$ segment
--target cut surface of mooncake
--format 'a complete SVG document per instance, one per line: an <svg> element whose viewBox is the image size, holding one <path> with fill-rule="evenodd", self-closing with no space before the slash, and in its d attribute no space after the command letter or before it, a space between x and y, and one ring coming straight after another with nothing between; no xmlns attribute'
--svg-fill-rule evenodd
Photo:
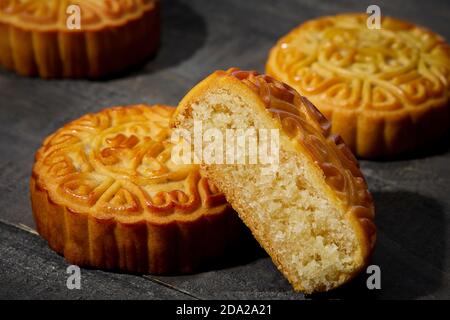
<svg viewBox="0 0 450 320"><path fill-rule="evenodd" d="M169 120L175 108L159 105L153 106L137 105L133 106L109 108L97 113L89 114L69 123L45 139L37 153L30 183L32 207L39 234L48 241L50 247L65 257L69 262L83 266L143 273L168 274L189 273L228 263L227 259L236 255L249 238L245 227L225 199L224 195L199 172L199 166L174 164L171 160L171 151L174 145L170 141Z"/></svg>
<svg viewBox="0 0 450 320"><path fill-rule="evenodd" d="M173 127L195 134L195 127L200 122L205 133L209 130L219 130L225 137L227 130L246 130L254 128L259 142L263 140L262 131L269 129L279 133L279 160L275 171L267 172L266 164L245 162L239 163L202 161L202 169L210 180L220 189L259 242L296 290L308 293L330 290L350 280L367 265L375 244L374 205L365 180L353 155L338 136L331 134L329 122L307 99L301 96L292 88L265 75L233 68L227 71L217 71L194 87L181 101L171 123ZM202 142L201 155L197 152L196 159L203 159L206 150L211 150L215 139L204 138Z"/></svg>
<svg viewBox="0 0 450 320"><path fill-rule="evenodd" d="M368 16L364 14L342 14L338 15L322 17L305 22L281 38L271 50L266 65L266 74L290 85L302 95L308 98L332 123L332 133L338 133L357 156L365 158L390 157L433 146L445 139L450 127L450 47L441 36L425 28L390 17L381 17L379 29L368 27Z"/></svg>

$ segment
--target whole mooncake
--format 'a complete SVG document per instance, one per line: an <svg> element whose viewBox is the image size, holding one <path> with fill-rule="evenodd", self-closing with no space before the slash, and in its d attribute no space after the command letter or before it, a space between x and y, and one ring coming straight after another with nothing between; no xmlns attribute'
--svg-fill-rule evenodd
<svg viewBox="0 0 450 320"><path fill-rule="evenodd" d="M201 144L202 156L197 152L206 176L220 189L259 242L296 290L308 293L330 290L350 280L367 265L374 247L376 235L373 201L364 178L352 153L338 136L331 133L329 122L310 102L288 86L267 76L254 72L231 69L227 71L217 71L197 85L184 97L172 119L172 126L198 137L199 124L204 132ZM263 141L267 141L267 130L278 134L279 138L264 147ZM247 149L239 148L238 138L248 131ZM208 154L222 153L226 151L225 161L213 161L218 158L207 158ZM225 149L215 143L220 140L219 132L225 138ZM276 151L270 152L272 161L266 161L267 148ZM250 142L251 132L255 132L256 144ZM259 160L252 164L252 152L257 154ZM233 138L234 129L237 133L233 143ZM233 161L229 151L235 155ZM215 132L214 139L209 135ZM239 157L246 161L238 162Z"/></svg>
<svg viewBox="0 0 450 320"><path fill-rule="evenodd" d="M26 76L39 76L43 78L98 78L119 73L145 61L157 48L160 35L160 0L18 0L0 0L0 65Z"/></svg>
<svg viewBox="0 0 450 320"><path fill-rule="evenodd" d="M245 227L220 192L200 174L198 166L175 164L171 159L171 151L174 145L170 142L171 130L167 127L174 108L163 106L139 106L109 108L94 114L88 114L66 125L47 138L37 153L30 184L32 207L39 234L48 241L50 247L65 257L70 263L99 268L124 270L130 272L165 274L188 273L230 262L230 257L236 256L249 237Z"/></svg>
<svg viewBox="0 0 450 320"><path fill-rule="evenodd" d="M445 137L448 132L450 120L449 103L450 83L450 48L440 36L426 29L410 23L387 17L381 19L380 29L368 29L367 24L367 16L363 14L345 14L335 16L323 17L309 21L296 28L280 39L270 52L266 67L267 74L287 83L311 101L332 123L332 132L340 134L348 146L360 157L368 158L389 157L434 145Z"/></svg>

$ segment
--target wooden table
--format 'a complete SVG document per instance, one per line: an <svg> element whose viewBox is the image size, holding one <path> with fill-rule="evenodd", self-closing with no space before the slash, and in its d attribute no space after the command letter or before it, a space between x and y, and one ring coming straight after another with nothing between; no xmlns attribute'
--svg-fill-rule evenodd
<svg viewBox="0 0 450 320"><path fill-rule="evenodd" d="M295 293L266 255L244 264L194 275L174 277L137 276L93 270L82 269L82 290L70 290L66 289L67 265L63 258L51 251L43 240L35 234L28 192L28 181L34 154L43 138L65 123L82 115L108 106L141 103L158 103L175 104L197 82L214 70L234 66L262 71L268 51L279 37L304 20L322 15L352 11L365 11L368 4L358 0L246 1L239 0L219 1L182 0L176 1L164 1L162 46L157 55L142 68L120 77L105 81L63 80L46 81L38 79L23 78L5 71L0 72L0 298L57 298L190 299L303 299L304 295ZM369 291L365 284L367 274L363 274L348 286L330 293L306 298L392 298L421 299L450 298L450 151L446 148L417 158L384 162L361 161L361 165L375 199L377 208L378 241L373 263L381 267L382 289ZM428 27L450 39L448 24L450 16L450 3L442 1L391 1L376 1L384 14L405 18Z"/></svg>

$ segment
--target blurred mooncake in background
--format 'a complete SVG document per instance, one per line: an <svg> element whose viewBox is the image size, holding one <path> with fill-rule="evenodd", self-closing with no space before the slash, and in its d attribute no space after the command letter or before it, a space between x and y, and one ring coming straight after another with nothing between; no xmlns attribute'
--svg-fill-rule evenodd
<svg viewBox="0 0 450 320"><path fill-rule="evenodd" d="M306 22L293 30L278 41L271 51L266 66L266 73L292 86L302 95L306 96L332 123L332 132L340 134L346 143L358 157L373 158L394 156L434 144L448 133L449 123L449 115L450 49L442 37L426 29L410 23L387 17L381 18L380 29L369 29L367 25L367 16L363 14L345 14L341 15L324 17Z"/></svg>
<svg viewBox="0 0 450 320"><path fill-rule="evenodd" d="M39 76L43 78L99 78L119 73L143 62L158 48L160 34L160 5L159 0L14 0L0 0L0 65L19 74L27 76Z"/></svg>

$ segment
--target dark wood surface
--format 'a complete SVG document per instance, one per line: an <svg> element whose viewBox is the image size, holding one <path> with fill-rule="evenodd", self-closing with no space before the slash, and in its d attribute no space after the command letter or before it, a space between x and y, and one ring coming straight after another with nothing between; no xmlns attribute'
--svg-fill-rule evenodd
<svg viewBox="0 0 450 320"><path fill-rule="evenodd" d="M135 299L229 299L304 299L304 295L295 293L266 255L249 262L220 270L179 277L136 276L95 270L82 269L82 290L70 290L66 289L67 265L64 259L51 251L43 240L32 232L34 227L28 194L28 180L35 152L43 138L68 121L88 112L97 111L107 106L140 103L163 103L175 105L192 86L214 70L235 66L263 71L268 51L278 38L304 20L322 15L352 11L364 11L371 2L355 0L338 1L334 0L271 1L253 0L205 1L163 1L163 34L162 45L157 55L142 67L120 77L103 81L65 80L46 81L38 79L23 78L5 71L0 71L0 196L0 298ZM306 298L382 298L419 299L450 298L450 153L447 147L414 158L385 162L362 161L361 165L375 198L377 210L378 240L373 262L381 267L382 290L369 291L365 285L367 275L363 274L349 285L333 292ZM376 1L384 14L404 18L430 28L450 39L448 24L450 16L450 1Z"/></svg>

